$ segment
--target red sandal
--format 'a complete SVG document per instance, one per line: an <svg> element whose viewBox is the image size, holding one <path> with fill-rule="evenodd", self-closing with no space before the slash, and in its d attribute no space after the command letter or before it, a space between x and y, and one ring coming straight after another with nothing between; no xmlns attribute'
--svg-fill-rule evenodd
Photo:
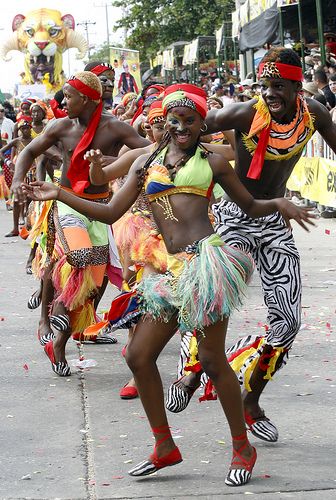
<svg viewBox="0 0 336 500"><path fill-rule="evenodd" d="M241 456L241 452L247 447L249 443L246 432L239 436L232 437L233 442L238 441L244 441L237 451L234 447L233 450L233 455L231 465L231 467L235 467L230 469L227 476L225 480L225 484L231 486L241 486L246 484L250 481L252 473L253 468L255 464L257 457L256 449L252 446L253 452L251 458L248 460Z"/></svg>
<svg viewBox="0 0 336 500"><path fill-rule="evenodd" d="M132 476L140 477L145 476L152 474L161 469L168 466L173 466L183 461L180 451L176 446L172 451L162 457L158 457L157 452L157 447L166 440L170 438L171 435L168 424L157 428L152 428L154 435L159 434L164 434L164 436L156 442L153 453L148 460L146 460L140 463L128 472Z"/></svg>

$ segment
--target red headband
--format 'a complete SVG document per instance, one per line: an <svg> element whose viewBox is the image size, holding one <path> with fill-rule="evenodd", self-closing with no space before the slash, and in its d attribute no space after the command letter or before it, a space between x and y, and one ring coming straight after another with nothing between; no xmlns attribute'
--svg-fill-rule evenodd
<svg viewBox="0 0 336 500"><path fill-rule="evenodd" d="M206 92L201 88L195 85L191 84L179 83L180 84L175 84L171 85L165 89L164 96L165 97L170 94L174 92L179 90L192 94L197 95L205 99L207 98Z"/></svg>
<svg viewBox="0 0 336 500"><path fill-rule="evenodd" d="M75 77L71 77L66 83L73 87L74 88L79 92L84 95L88 97L92 100L100 100L102 96L101 93L85 84L80 80Z"/></svg>
<svg viewBox="0 0 336 500"><path fill-rule="evenodd" d="M27 126L31 127L32 117L28 115L22 115L17 123L18 123L18 128L21 128L23 126Z"/></svg>
<svg viewBox="0 0 336 500"><path fill-rule="evenodd" d="M147 98L147 94L149 90L154 89L158 91L158 93L160 93L164 92L165 88L165 86L157 84L153 84L146 88L145 94Z"/></svg>
<svg viewBox="0 0 336 500"><path fill-rule="evenodd" d="M164 113L161 100L157 100L151 104L149 110L147 118L148 122L152 125L155 120L163 121L164 119Z"/></svg>
<svg viewBox="0 0 336 500"><path fill-rule="evenodd" d="M98 76L103 73L107 71L112 71L113 73L115 72L111 65L106 65L103 63L94 67L89 70L91 72Z"/></svg>
<svg viewBox="0 0 336 500"><path fill-rule="evenodd" d="M207 95L203 89L192 84L175 84L166 88L164 94L163 107L165 115L170 107L170 109L173 103L178 106L177 102L183 95L184 100L188 101L188 99L192 101L194 105L196 110L202 117L204 119L207 113ZM174 96L176 97L177 101L174 101Z"/></svg>
<svg viewBox="0 0 336 500"><path fill-rule="evenodd" d="M301 67L277 62L271 62L267 61L269 62L260 63L258 70L258 79L265 78L279 78L291 80L296 81L303 81L303 75Z"/></svg>

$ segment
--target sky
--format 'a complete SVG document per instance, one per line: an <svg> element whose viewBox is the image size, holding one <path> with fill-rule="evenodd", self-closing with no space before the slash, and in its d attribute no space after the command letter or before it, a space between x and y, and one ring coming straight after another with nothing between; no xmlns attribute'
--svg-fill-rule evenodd
<svg viewBox="0 0 336 500"><path fill-rule="evenodd" d="M122 14L120 9L111 6L112 1L105 0L13 0L10 2L1 1L0 32L0 45L12 32L12 22L15 15L20 14L24 15L30 11L40 8L48 8L59 10L62 15L68 14L72 14L76 23L81 23L84 21L95 22L95 25L88 26L88 30L90 47L98 46L105 42L107 37L106 9L105 4L109 5L107 8L108 13L110 46L114 43L122 43L123 39L123 31L113 32L114 23L120 18ZM0 59L0 89L4 92L12 92L14 85L20 81L20 74L23 70L23 54L17 51L11 52L12 59L8 63ZM63 54L63 68L66 74L70 75L83 69L84 65L82 61L76 59L77 49L70 49ZM86 37L86 33L83 26L75 26L77 30Z"/></svg>

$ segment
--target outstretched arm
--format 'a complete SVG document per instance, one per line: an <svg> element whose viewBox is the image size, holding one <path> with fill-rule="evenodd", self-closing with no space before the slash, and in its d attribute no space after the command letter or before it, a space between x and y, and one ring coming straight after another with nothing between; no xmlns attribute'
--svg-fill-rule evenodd
<svg viewBox="0 0 336 500"><path fill-rule="evenodd" d="M307 231L309 230L306 224L315 225L311 220L316 217L309 212L309 209L298 207L284 198L277 198L270 200L256 200L253 197L241 182L234 170L225 160L217 155L212 156L216 158L211 158L210 163L213 169L215 182L218 182L232 200L251 218L259 218L273 213L279 211L282 215L288 227L291 228L290 219L294 219L302 227Z"/></svg>
<svg viewBox="0 0 336 500"><path fill-rule="evenodd" d="M97 185L102 185L106 184L111 180L127 175L133 163L139 156L143 155L147 151L143 148L137 148L129 151L116 160L111 164L104 167L104 158L100 150L90 150L90 179L92 184ZM89 159L89 158L86 154L84 158Z"/></svg>
<svg viewBox="0 0 336 500"><path fill-rule="evenodd" d="M53 199L59 200L86 216L107 224L112 224L122 216L133 204L136 200L142 188L138 174L146 158L139 158L133 165L127 180L123 186L113 197L107 205L97 203L83 199L72 194L51 183L40 182L36 182L29 185L23 183L23 189L27 196L36 201L43 201Z"/></svg>
<svg viewBox="0 0 336 500"><path fill-rule="evenodd" d="M232 145L222 144L205 144L206 149L215 153L217 153L224 157L226 161L231 161L235 159L235 154L234 149L230 146Z"/></svg>
<svg viewBox="0 0 336 500"><path fill-rule="evenodd" d="M248 130L254 115L255 111L253 107L256 101L252 100L251 102L241 103L234 103L225 105L222 109L211 109L207 114L205 122L207 126L207 134L221 131L228 131L234 129L242 131Z"/></svg>

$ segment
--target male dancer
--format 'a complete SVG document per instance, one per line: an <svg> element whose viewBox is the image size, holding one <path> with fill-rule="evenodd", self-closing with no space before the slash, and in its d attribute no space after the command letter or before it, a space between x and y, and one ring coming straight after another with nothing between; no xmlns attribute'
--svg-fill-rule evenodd
<svg viewBox="0 0 336 500"><path fill-rule="evenodd" d="M109 255L108 226L88 219L60 204L53 206L48 216L48 233L49 239L47 246L49 265L44 273L47 280L53 271L53 288L43 285L43 294L44 312L39 325L39 337L47 341L54 336L50 331L49 320L57 334L54 344L51 339L44 348L51 361L53 370L60 376L69 376L70 370L65 358L65 347L71 333L80 333L94 321L93 299L102 282ZM138 136L132 127L107 114L102 114L102 88L98 77L90 72L80 72L66 82L63 88L68 116L50 122L41 136L32 141L22 153L18 160L12 186L12 191L16 200L23 204L24 196L21 186L25 174L34 159L54 144L61 143L63 153L63 163L61 185L79 196L100 202L107 202L109 198L108 185L94 186L89 183L89 163L83 157L88 148L100 149L110 159L117 156L121 147L125 144L131 148L145 147L149 142ZM56 294L52 315L48 318L48 305L54 300L54 290ZM55 248L51 238L56 231L57 235Z"/></svg>
<svg viewBox="0 0 336 500"><path fill-rule="evenodd" d="M210 111L207 116L208 133L233 128L236 132L235 169L242 183L256 199L268 199L284 196L287 181L307 142L317 129L332 149L336 152L336 126L325 107L313 99L304 100L301 96L302 67L300 59L293 50L279 47L272 49L266 53L259 67L259 76L261 87L261 98L244 103L236 103L217 110ZM268 308L269 329L264 337L253 338L249 336L239 341L227 354L243 388L245 419L248 427L255 436L266 441L275 442L278 438L278 432L275 426L265 415L259 404L259 399L268 381L286 362L289 351L300 328L301 314L301 284L299 255L293 237L279 213L260 219L250 219L231 200L223 199L213 206L216 232L228 243L252 254L261 278L265 303ZM168 392L167 408L174 412L182 411L188 404L194 392L200 384L201 371L183 377L172 385Z"/></svg>
<svg viewBox="0 0 336 500"><path fill-rule="evenodd" d="M112 109L113 97L113 93L115 78L115 72L113 68L109 63L105 63L100 61L90 61L84 68L85 71L89 71L97 75L101 83L103 92L102 96L103 106L103 111L108 111Z"/></svg>

